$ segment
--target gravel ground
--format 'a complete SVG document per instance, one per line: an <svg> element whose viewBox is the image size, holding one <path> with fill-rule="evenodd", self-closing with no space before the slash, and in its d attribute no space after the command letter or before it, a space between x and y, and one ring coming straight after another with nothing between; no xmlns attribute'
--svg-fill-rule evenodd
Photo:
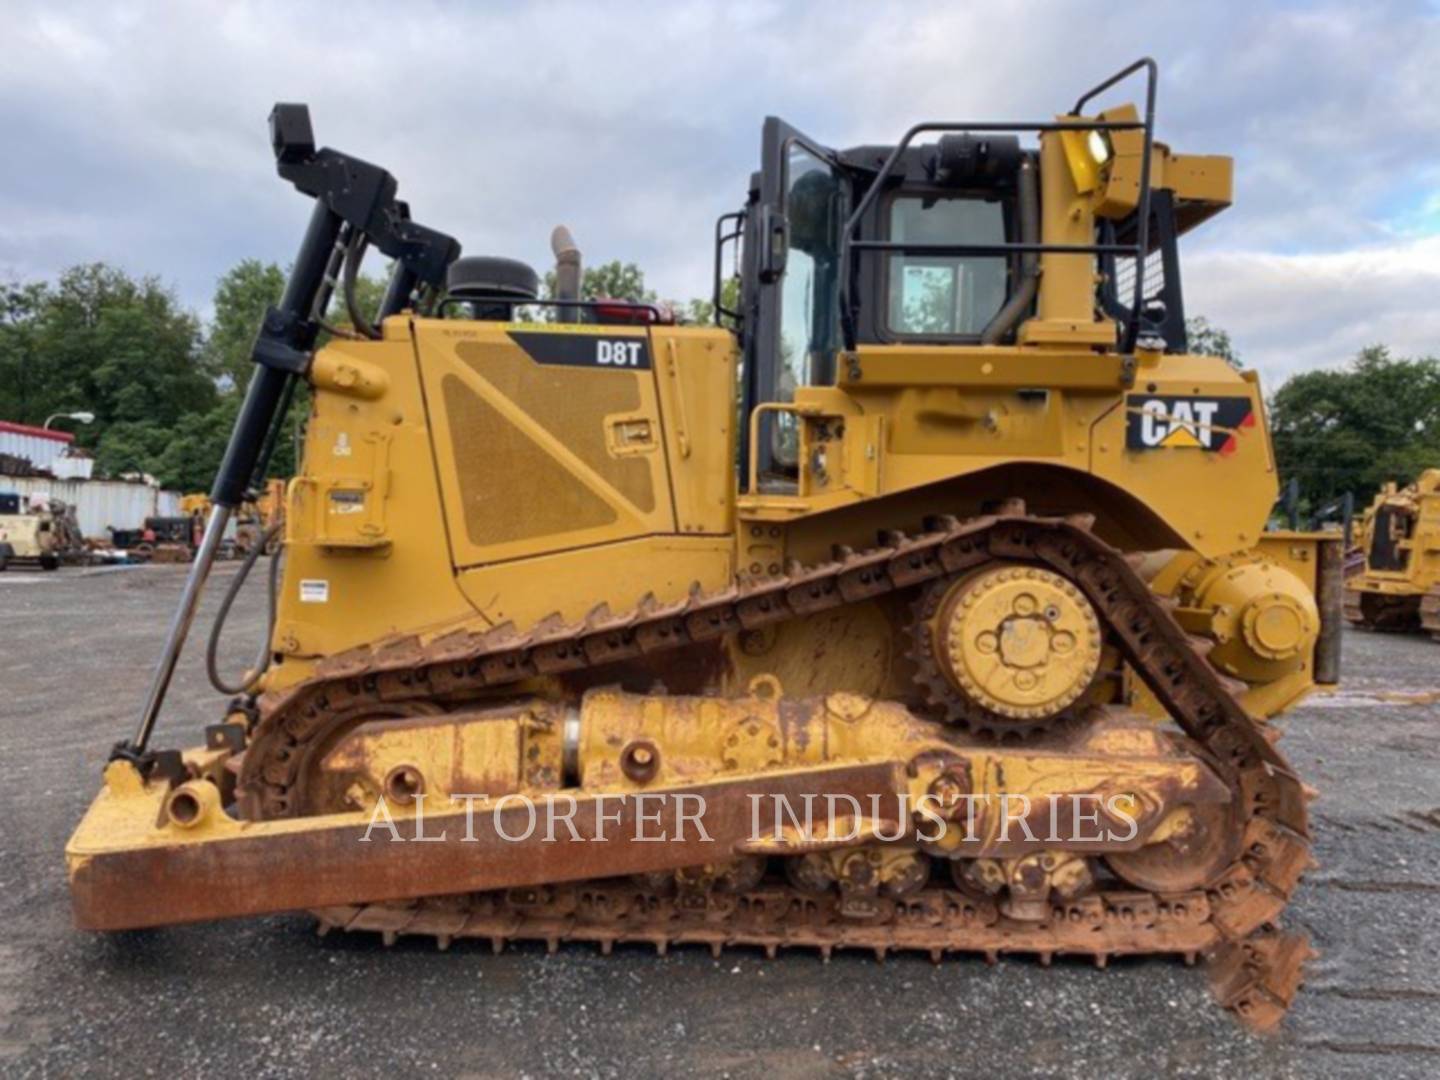
<svg viewBox="0 0 1440 1080"><path fill-rule="evenodd" d="M8 1076L150 1074L574 1076L715 1075L784 1077L978 1074L1060 1076L1216 1075L1418 1077L1440 1074L1440 651L1426 639L1348 635L1345 691L1313 700L1286 718L1284 748L1299 772L1323 793L1313 808L1319 869L1309 876L1287 918L1309 932L1322 955L1279 1035L1249 1035L1211 1002L1204 971L1159 959L1115 962L1104 972L1082 963L947 961L838 955L829 965L800 952L766 963L758 953L680 949L661 959L645 948L620 948L608 959L588 947L515 947L498 957L476 943L459 943L445 954L413 942L386 949L370 936L316 937L306 916L285 916L104 937L70 928L62 845L93 795L109 744L129 732L178 589L183 567L0 575L0 722L8 783L0 792L0 1047L0 1069ZM181 665L158 744L187 745L216 713L196 644ZM253 593L237 608L228 650L235 669L250 655L263 618ZM213 587L198 625L206 627L219 590Z"/></svg>

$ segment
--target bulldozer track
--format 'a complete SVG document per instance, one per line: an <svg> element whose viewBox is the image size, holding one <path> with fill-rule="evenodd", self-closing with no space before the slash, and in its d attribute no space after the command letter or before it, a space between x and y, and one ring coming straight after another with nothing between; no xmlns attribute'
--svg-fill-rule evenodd
<svg viewBox="0 0 1440 1080"><path fill-rule="evenodd" d="M1420 631L1440 641L1440 587L1435 587L1423 594L1407 593L1390 594L1374 593L1362 594L1359 590L1347 589L1344 595L1344 616L1347 622L1359 629L1374 632L1404 634ZM1364 601L1367 596L1371 606L1367 612Z"/></svg>
<svg viewBox="0 0 1440 1080"><path fill-rule="evenodd" d="M995 517L931 519L920 534L888 533L870 550L837 549L834 560L817 566L790 565L784 573L663 605L650 596L619 616L602 605L577 624L552 616L524 633L511 627L389 639L326 659L309 680L259 699L260 717L247 747L239 787L242 810L257 819L305 813L296 794L313 751L360 722L551 674L623 661L919 586L994 561L1019 561L1049 567L1077 584L1110 629L1125 659L1235 794L1242 835L1237 859L1199 892L1173 895L1097 890L1060 906L1043 922L1021 923L987 914L958 890L927 889L868 919L856 919L818 897L786 887L737 895L701 918L671 900L621 883L601 882L462 898L324 910L321 925L454 938L618 941L781 947L896 949L947 952L1113 955L1129 953L1208 954L1220 1002L1259 1028L1277 1024L1301 982L1308 944L1273 925L1311 860L1306 817L1308 794L1272 743L1271 733L1246 713L1214 669L1120 552L1091 533L1089 518L1038 518L1013 507Z"/></svg>
<svg viewBox="0 0 1440 1080"><path fill-rule="evenodd" d="M1421 599L1420 608L1421 628L1430 635L1435 641L1440 642L1440 584L1428 590Z"/></svg>
<svg viewBox="0 0 1440 1080"><path fill-rule="evenodd" d="M673 946L705 946L718 958L726 948L760 948L772 959L783 949L818 952L827 961L835 950L866 950L882 961L889 953L925 953L935 964L952 954L979 954L993 964L1003 955L1031 955L1047 967L1056 956L1087 957L1104 968L1112 957L1174 953L1192 964L1202 953L1212 955L1214 986L1222 1003L1254 1026L1268 1029L1278 1023L1297 990L1305 961L1314 955L1303 938L1266 928L1237 943L1224 942L1213 922L1205 891L1158 897L1143 892L1101 891L1054 907L1048 920L1030 923L1004 919L992 905L953 890L932 888L888 905L885 911L863 920L841 912L837 901L780 885L734 896L708 897L700 904L651 893L620 883L600 882L549 889L545 897L496 893L395 904L329 908L316 911L321 935L337 930L380 933L387 946L406 936L425 936L445 950L457 939L483 939L498 953L511 941L540 941L553 953L562 941L594 943L608 956L616 944L647 944L663 955Z"/></svg>
<svg viewBox="0 0 1440 1080"><path fill-rule="evenodd" d="M936 964L953 954L977 954L994 964L1003 955L1030 955L1048 967L1056 956L1087 957L1103 969L1113 957L1174 954L1193 964L1202 954L1210 958L1212 983L1221 1004L1258 1029L1269 1030L1279 1023L1300 985L1304 963L1315 955L1304 938L1266 926L1240 941L1227 941L1213 920L1208 894L1204 890L1162 897L1139 891L1097 891L1055 906L1045 921L1022 922L1001 917L994 904L952 889L928 888L900 900L883 902L881 910L862 919L843 912L836 897L819 896L779 884L736 895L709 895L691 900L644 891L624 882L601 881L531 890L436 898L415 902L325 908L316 911L321 936L335 930L378 933L388 946L409 935L430 938L444 951L456 940L486 940L497 954L512 942L537 941L554 954L562 942L594 943L608 956L616 944L649 945L662 956L673 946L705 946L718 958L726 948L760 948L772 960L782 949L814 951L827 961L836 950L867 951L881 961L891 953L925 953Z"/></svg>

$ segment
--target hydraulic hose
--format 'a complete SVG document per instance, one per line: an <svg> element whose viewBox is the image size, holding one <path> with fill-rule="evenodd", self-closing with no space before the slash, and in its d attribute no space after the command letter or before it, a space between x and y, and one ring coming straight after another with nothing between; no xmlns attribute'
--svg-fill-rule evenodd
<svg viewBox="0 0 1440 1080"><path fill-rule="evenodd" d="M249 692L258 682L270 665L272 655L270 647L276 621L281 550L277 549L271 560L269 577L267 626L260 650L249 675L236 685L227 684L219 673L217 656L219 641L231 608L255 563L281 531L282 523L276 523L266 530L259 542L247 555L229 585L218 610L208 639L206 651L206 668L210 683L220 694L235 695Z"/></svg>
<svg viewBox="0 0 1440 1080"><path fill-rule="evenodd" d="M356 331L365 338L376 340L381 337L381 330L370 322L369 318L359 311L356 293L356 286L360 264L369 245L366 235L358 230L347 249L342 277L342 289L347 312Z"/></svg>

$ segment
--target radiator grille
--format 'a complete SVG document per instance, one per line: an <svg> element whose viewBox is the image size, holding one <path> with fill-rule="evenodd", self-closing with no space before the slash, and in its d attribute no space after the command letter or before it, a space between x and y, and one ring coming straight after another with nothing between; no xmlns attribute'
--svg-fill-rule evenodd
<svg viewBox="0 0 1440 1080"><path fill-rule="evenodd" d="M442 381L444 403L451 432L455 468L463 505L463 513L468 539L478 547L611 525L619 518L616 511L456 375L446 375Z"/></svg>
<svg viewBox="0 0 1440 1080"><path fill-rule="evenodd" d="M513 345L469 342L457 346L458 359L467 364L566 448L643 515L656 508L650 461L644 456L615 457L607 448L605 427L608 417L636 414L641 406L640 380L649 374L539 365Z"/></svg>

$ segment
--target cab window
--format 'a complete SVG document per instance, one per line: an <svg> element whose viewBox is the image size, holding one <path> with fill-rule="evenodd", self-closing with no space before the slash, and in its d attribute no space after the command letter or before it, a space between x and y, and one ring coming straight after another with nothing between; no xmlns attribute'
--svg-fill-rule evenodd
<svg viewBox="0 0 1440 1080"><path fill-rule="evenodd" d="M795 140L786 145L784 159L784 204L788 233L786 265L778 296L778 346L771 401L793 402L797 387L830 383L840 336L839 303L840 260L839 239L844 210L842 181L830 164ZM767 472L793 473L797 465L798 432L794 415L782 412L765 420L769 450Z"/></svg>
<svg viewBox="0 0 1440 1080"><path fill-rule="evenodd" d="M831 166L797 142L789 143L786 154L786 216L789 226L789 245L780 301L779 364L775 389L778 401L793 401L795 387L827 381L839 335L838 291L841 184Z"/></svg>
<svg viewBox="0 0 1440 1080"><path fill-rule="evenodd" d="M907 337L976 337L1005 303L1008 282L1007 261L1004 256L943 256L896 254L888 257L886 320L891 335ZM1005 213L1002 202L967 196L898 196L890 202L888 213L889 239L899 242L990 245L1006 243Z"/></svg>

